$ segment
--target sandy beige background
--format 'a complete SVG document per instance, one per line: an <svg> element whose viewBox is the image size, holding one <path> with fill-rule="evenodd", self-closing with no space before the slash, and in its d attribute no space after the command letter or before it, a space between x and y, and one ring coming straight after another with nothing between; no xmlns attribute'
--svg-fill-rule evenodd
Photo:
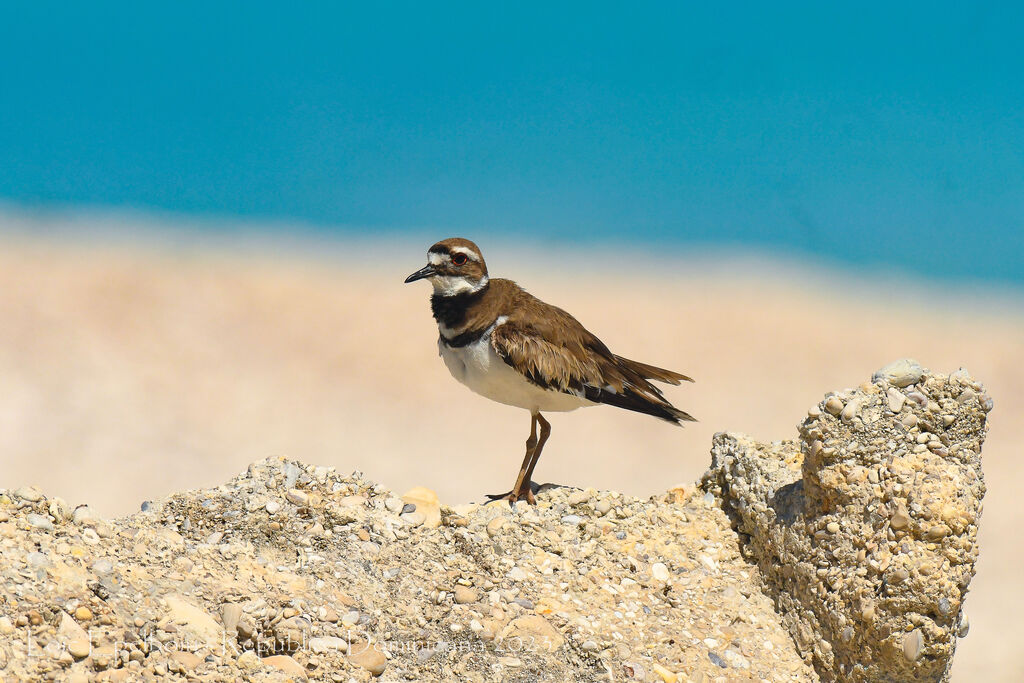
<svg viewBox="0 0 1024 683"><path fill-rule="evenodd" d="M463 502L508 489L515 477L529 425L527 413L480 399L450 378L438 355L426 284L403 285L402 278L423 264L430 238L337 242L315 248L283 244L182 246L182 238L126 246L123 239L76 243L7 233L0 243L0 487L36 483L73 503L88 502L109 516L134 511L141 502L179 489L216 485L258 458L281 454L347 471L357 469L399 492L418 484L435 489L446 503ZM493 275L515 278L536 295L569 310L620 355L692 374L697 384L667 390L671 399L701 421L682 430L643 416L603 407L549 416L554 432L536 473L538 480L651 494L701 476L714 431L741 430L761 439L792 438L797 423L827 390L857 385L887 361L910 355L936 371L949 372L963 365L988 386L996 404L984 457L988 485L979 570L966 603L972 630L959 646L955 680L1024 680L1024 662L1019 655L1024 602L1019 531L1024 523L1018 443L1024 424L1024 309L1020 295L896 280L881 275L843 276L821 265L768 263L722 254L662 261L638 252L568 254L555 248L482 245Z"/></svg>

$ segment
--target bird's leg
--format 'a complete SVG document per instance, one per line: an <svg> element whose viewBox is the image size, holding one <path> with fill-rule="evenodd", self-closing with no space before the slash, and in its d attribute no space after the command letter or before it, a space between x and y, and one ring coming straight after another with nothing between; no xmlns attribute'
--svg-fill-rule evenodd
<svg viewBox="0 0 1024 683"><path fill-rule="evenodd" d="M531 431L530 436L526 442L526 452L514 488L509 492L501 494L490 494L486 496L492 500L506 499L511 505L522 497L521 490L524 484L524 479L528 495L525 496L531 504L534 502L532 492L529 487L529 477L532 472L533 457L538 444L537 433L538 418L542 419L539 414L531 415Z"/></svg>
<svg viewBox="0 0 1024 683"><path fill-rule="evenodd" d="M538 461L544 446L550 434L550 423L545 420L539 412L534 416L535 423L540 425L540 436L533 449L531 461L526 471L521 486L516 490L519 492L520 498L524 496L529 504L535 504L534 494L530 485L535 467Z"/></svg>

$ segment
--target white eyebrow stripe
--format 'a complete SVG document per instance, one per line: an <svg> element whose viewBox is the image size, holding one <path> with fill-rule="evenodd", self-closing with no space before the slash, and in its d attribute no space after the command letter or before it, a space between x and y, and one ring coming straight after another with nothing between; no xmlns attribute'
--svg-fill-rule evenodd
<svg viewBox="0 0 1024 683"><path fill-rule="evenodd" d="M450 247L450 252L463 254L475 261L480 261L480 257L476 252L469 248L460 246Z"/></svg>

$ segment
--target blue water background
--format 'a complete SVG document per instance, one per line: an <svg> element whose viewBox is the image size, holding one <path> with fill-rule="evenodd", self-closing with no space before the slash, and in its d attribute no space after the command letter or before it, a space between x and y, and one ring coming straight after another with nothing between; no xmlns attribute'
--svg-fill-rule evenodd
<svg viewBox="0 0 1024 683"><path fill-rule="evenodd" d="M641 245L656 251L727 245L932 277L1024 284L1024 6L1020 3L579 3L114 2L0 2L0 201L21 209L128 209L287 225L330 235L384 231L529 238L558 244Z"/></svg>

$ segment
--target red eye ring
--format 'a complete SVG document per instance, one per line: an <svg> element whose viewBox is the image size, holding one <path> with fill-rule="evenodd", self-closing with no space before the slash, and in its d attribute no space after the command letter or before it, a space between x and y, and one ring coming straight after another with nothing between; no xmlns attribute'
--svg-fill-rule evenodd
<svg viewBox="0 0 1024 683"><path fill-rule="evenodd" d="M452 255L452 261L455 265L460 266L465 265L468 260L467 255L460 253L456 253Z"/></svg>

